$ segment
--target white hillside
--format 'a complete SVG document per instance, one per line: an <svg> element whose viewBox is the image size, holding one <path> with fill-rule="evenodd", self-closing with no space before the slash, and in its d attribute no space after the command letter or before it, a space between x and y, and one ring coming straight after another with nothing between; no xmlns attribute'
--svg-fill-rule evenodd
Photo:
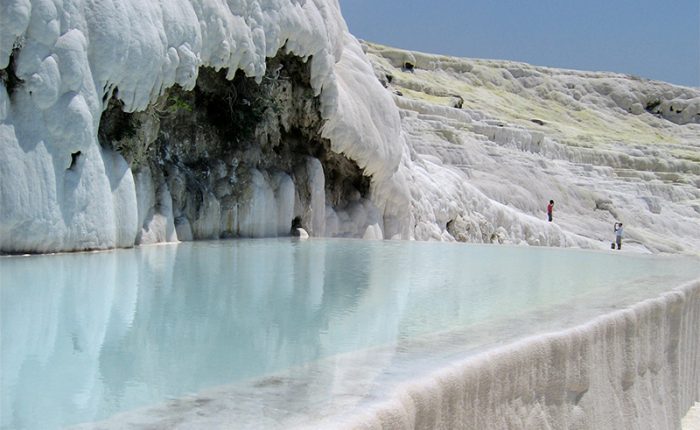
<svg viewBox="0 0 700 430"><path fill-rule="evenodd" d="M627 227L623 248L656 252L700 252L700 91L621 75L542 68L514 62L459 59L404 51L365 43L364 47L380 80L394 93L413 162L412 204L417 218L416 237L421 239L453 237L457 240L604 247L613 239L613 223L620 220ZM551 198L555 201L554 223L546 222L546 205Z"/></svg>

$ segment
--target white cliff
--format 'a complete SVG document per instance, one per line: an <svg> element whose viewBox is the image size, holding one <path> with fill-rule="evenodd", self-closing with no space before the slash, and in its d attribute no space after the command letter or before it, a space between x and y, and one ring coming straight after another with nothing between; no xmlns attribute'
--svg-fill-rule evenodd
<svg viewBox="0 0 700 430"><path fill-rule="evenodd" d="M178 207L177 197L193 194L190 182L175 196L178 181L188 174L209 174L209 169L182 169L170 174L178 160L156 172L157 154L138 166L155 140L163 135L157 108L171 112L188 104L165 93L170 89L191 93L203 66L231 80L239 70L258 84L279 70L266 71L266 58L281 54L298 59L308 77L309 100L317 100L316 114L323 117L323 139L330 139L333 150L347 153L377 185L390 180L403 151L396 143L400 132L398 115L388 94L384 94L356 40L349 35L336 2L313 1L229 2L180 1L166 5L137 2L102 3L13 0L0 4L0 66L3 86L0 90L0 251L5 252L42 252L120 247L157 241L235 236L272 236L290 231L292 211L301 216L314 235L325 234L325 216L335 215L350 235L363 235L368 226L383 225L379 204L389 217L396 208L381 201L374 203L367 192L353 196L348 208L360 213L365 221L359 226L343 208L325 210L324 184L315 173L305 171L304 165L313 166L300 157L296 184L289 183L294 168L260 168L255 160L231 158L219 171L241 195L228 207L223 200L232 191L203 184L196 202ZM142 113L135 124L118 116L112 128L120 139L99 139L98 134L109 122L102 117L112 102L121 114ZM279 130L290 131L283 112L271 122L283 122L278 129L259 127L271 141ZM214 164L205 144L199 159ZM126 136L120 125L125 125L136 129ZM244 175L246 180L236 183L235 173ZM236 101L248 107L251 101L242 98ZM180 154L191 152L186 141ZM299 197L301 187L312 195Z"/></svg>

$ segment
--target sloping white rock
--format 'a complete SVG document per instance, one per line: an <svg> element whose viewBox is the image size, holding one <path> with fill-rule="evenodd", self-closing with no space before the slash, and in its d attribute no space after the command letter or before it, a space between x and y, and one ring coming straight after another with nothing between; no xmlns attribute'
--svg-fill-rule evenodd
<svg viewBox="0 0 700 430"><path fill-rule="evenodd" d="M411 189L411 214L415 217L413 237L423 239L605 248L613 238L613 223L620 220L627 227L623 248L643 252L700 252L700 129L699 90L610 73L581 72L547 68L506 61L471 60L418 53L364 43L364 48L372 62L378 79L384 82L400 110L410 161L404 160ZM555 202L554 223L546 222L546 205L552 198Z"/></svg>

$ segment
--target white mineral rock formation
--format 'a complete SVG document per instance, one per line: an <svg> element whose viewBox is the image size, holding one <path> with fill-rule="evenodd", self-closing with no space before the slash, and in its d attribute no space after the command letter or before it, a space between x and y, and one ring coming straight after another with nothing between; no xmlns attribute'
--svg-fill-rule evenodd
<svg viewBox="0 0 700 430"><path fill-rule="evenodd" d="M344 236L606 248L613 238L612 225L616 220L626 223L623 251L700 253L700 91L621 75L540 68L514 62L456 59L361 44L349 34L336 1L211 2L184 0L164 4L132 0L97 5L86 1L5 0L0 9L0 252L40 252L127 247L142 243L238 236L272 236L289 234L291 219L298 216L311 236ZM275 102L285 99L286 107L265 109L255 127L255 139L241 143L238 136L224 136L240 148L227 154L211 136L214 132L193 120L192 127L205 130L176 141L159 113L192 110L186 99L195 100L203 68L221 72L231 81L240 70L263 87L275 80ZM268 71L269 60L287 55L299 59L308 69L309 98L281 96L296 88L278 75L285 62ZM129 137L116 143L99 139L106 112L120 112L132 122L113 129ZM258 102L235 93L227 100L247 107ZM554 222L546 222L545 207L550 198L555 201ZM265 161L284 149L300 158ZM179 113L174 125L197 115ZM198 158L185 162L177 157L194 152ZM299 128L316 135L293 136ZM308 115L317 108L318 126ZM352 164L359 174L347 176Z"/></svg>
<svg viewBox="0 0 700 430"><path fill-rule="evenodd" d="M382 215L390 220L391 231L409 239L408 222L396 223L407 204L406 184L393 179L405 147L400 142L400 120L389 94L382 89L357 41L349 35L336 1L215 2L179 1L165 5L132 1L96 5L85 1L66 3L47 0L10 0L0 3L0 67L2 74L0 97L0 252L44 252L121 247L160 241L220 237L228 215L233 216L237 234L244 236L272 236L289 231L292 212L308 212L306 228L314 235L325 235L326 217L331 216L352 235L361 236L383 224ZM311 88L320 99L320 113L325 121L323 137L329 139L334 150L354 159L379 191L355 200L353 207L326 210L323 176L318 164L308 174L309 184L290 184L288 178L272 172L245 171L251 176L245 199L232 214L213 193L207 192L200 198L195 217L178 217L169 201L173 185L152 178L148 167L135 172L120 154L97 141L101 116L112 96L117 97L125 112L143 111L155 103L161 94L175 85L187 90L193 89L201 66L226 70L230 79L238 69L260 82L266 71L266 59L283 51L309 63ZM294 195L302 185L313 192L306 207L295 208ZM402 192L388 200L380 191L393 192L398 189ZM365 221L359 225L350 218L354 212Z"/></svg>
<svg viewBox="0 0 700 430"><path fill-rule="evenodd" d="M485 353L478 357L436 372L428 378L406 384L395 392L395 398L363 416L353 417L352 422L338 427L345 429L428 429L443 428L486 429L520 428L527 429L611 429L632 426L650 429L676 429L698 395L700 386L697 376L700 345L696 331L700 316L699 307L700 291L696 282L654 299L647 300L627 309L609 314L575 328L530 339ZM634 415L635 425L626 420Z"/></svg>
<svg viewBox="0 0 700 430"><path fill-rule="evenodd" d="M415 217L415 238L564 246L604 247L614 238L612 226L617 219L627 225L624 248L647 252L700 252L700 91L611 73L580 72L539 67L514 62L459 59L405 51L364 43L364 48L373 63L377 76L395 96L412 162L406 164L406 173L411 179L411 212ZM554 223L546 222L545 207L550 199L555 200Z"/></svg>

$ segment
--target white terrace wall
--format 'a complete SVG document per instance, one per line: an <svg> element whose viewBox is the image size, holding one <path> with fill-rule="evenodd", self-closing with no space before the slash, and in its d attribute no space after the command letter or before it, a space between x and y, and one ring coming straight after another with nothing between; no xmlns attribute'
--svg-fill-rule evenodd
<svg viewBox="0 0 700 430"><path fill-rule="evenodd" d="M398 388L393 399L347 425L354 429L621 429L679 429L682 417L700 397L700 280L655 298L645 301L628 309L615 312L573 329L529 339L483 355L434 374L429 378Z"/></svg>

